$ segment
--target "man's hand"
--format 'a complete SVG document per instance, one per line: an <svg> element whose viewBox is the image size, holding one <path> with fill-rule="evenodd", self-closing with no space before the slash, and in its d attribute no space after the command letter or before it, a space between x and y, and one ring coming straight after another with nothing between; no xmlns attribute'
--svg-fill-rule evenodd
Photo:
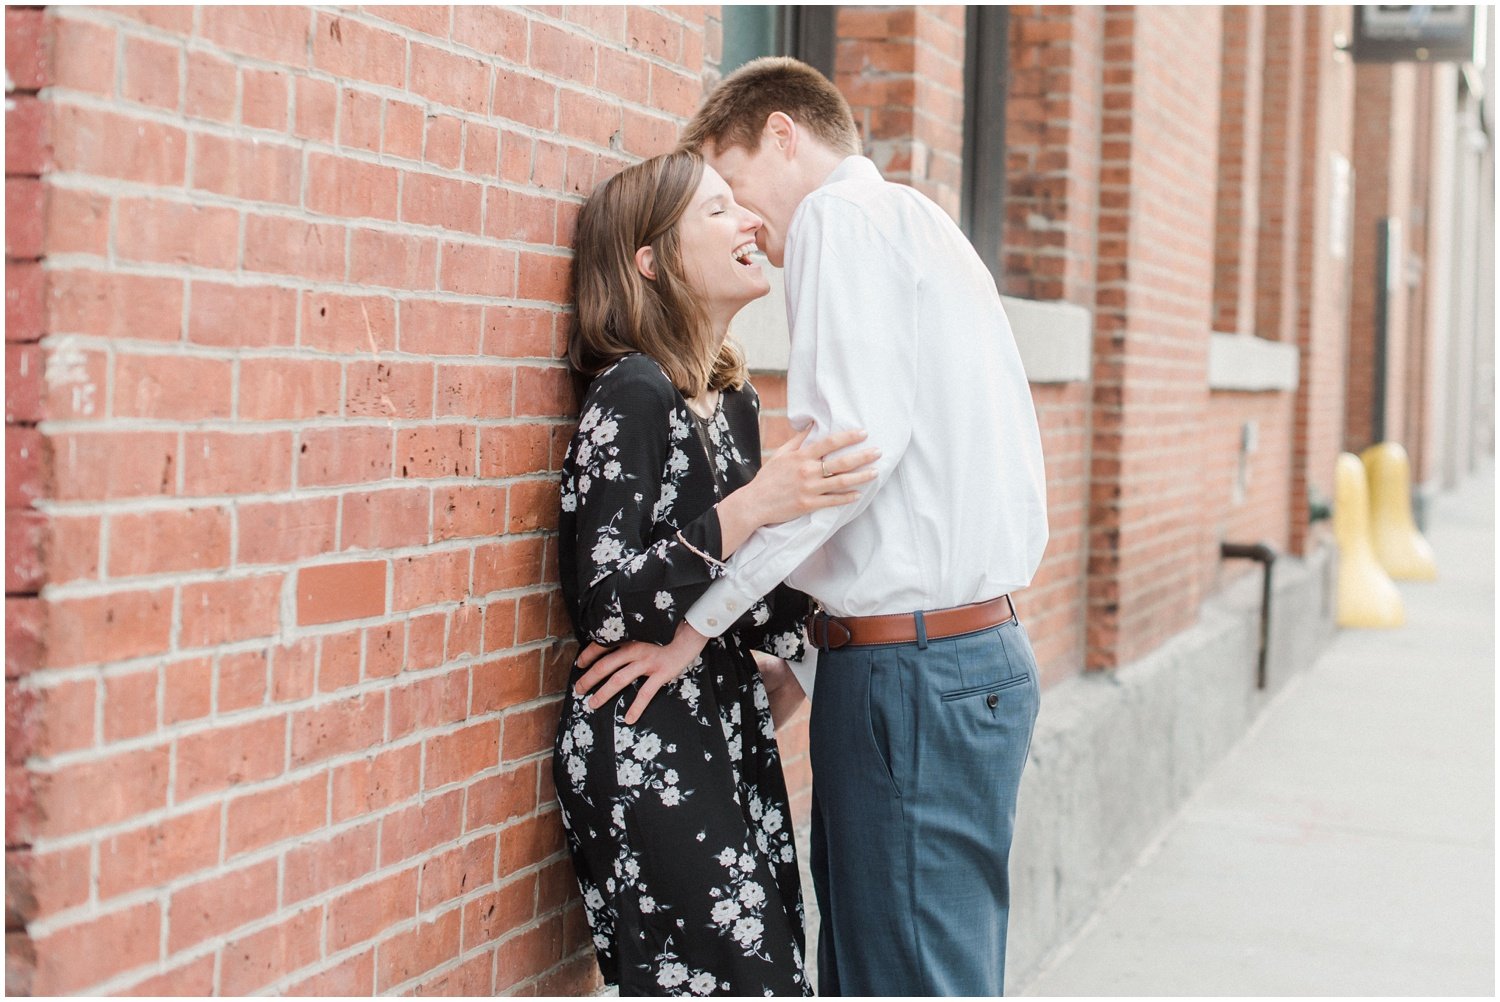
<svg viewBox="0 0 1500 1002"><path fill-rule="evenodd" d="M646 677L645 682L626 713L625 721L630 724L637 722L654 695L666 684L676 679L697 660L709 640L684 621L679 626L672 642L665 646L638 641L629 641L611 650L592 643L579 655L577 664L587 670L574 687L576 695L585 695L598 686L587 701L591 709L598 709L638 678Z"/></svg>

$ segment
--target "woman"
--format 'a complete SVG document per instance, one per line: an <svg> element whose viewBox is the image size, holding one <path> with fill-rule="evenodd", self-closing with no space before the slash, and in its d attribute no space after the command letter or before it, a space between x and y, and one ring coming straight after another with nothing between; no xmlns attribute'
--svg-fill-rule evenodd
<svg viewBox="0 0 1500 1002"><path fill-rule="evenodd" d="M726 330L735 312L770 288L758 264L749 260L761 220L735 204L726 183L693 153L672 153L626 169L596 190L579 215L574 268L576 320L568 351L576 371L592 379L563 469L560 579L580 643L666 642L725 561L756 528L855 499L874 454L830 455L864 436L842 432L812 444L797 436L760 469L757 398ZM709 644L693 667L651 699L631 686L596 710L572 691L582 672L575 668L557 732L553 773L602 973L625 994L812 994L803 970L803 918L795 851L774 728L803 696L784 659L801 657L806 597L782 586L747 611L736 627Z"/></svg>

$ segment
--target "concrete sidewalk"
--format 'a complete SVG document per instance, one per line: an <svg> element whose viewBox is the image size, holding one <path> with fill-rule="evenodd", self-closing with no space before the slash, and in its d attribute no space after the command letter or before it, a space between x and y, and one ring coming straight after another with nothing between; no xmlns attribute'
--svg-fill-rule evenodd
<svg viewBox="0 0 1500 1002"><path fill-rule="evenodd" d="M1493 995L1495 991L1495 519L1493 471L1486 469L1432 507L1427 537L1437 551L1439 582L1401 585L1408 625L1390 631L1343 631L1316 665L1289 684L1073 940L1057 952L1020 995Z"/></svg>

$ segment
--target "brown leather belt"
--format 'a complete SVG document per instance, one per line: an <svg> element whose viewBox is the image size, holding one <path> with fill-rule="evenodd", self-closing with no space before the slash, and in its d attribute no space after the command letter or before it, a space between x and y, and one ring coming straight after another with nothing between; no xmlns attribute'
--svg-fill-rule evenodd
<svg viewBox="0 0 1500 1002"><path fill-rule="evenodd" d="M980 631L1004 624L1013 618L1014 610L1007 594L986 602L928 612L857 617L833 617L820 611L809 616L807 623L808 636L813 645L823 650L837 649L846 646L863 646L926 642Z"/></svg>

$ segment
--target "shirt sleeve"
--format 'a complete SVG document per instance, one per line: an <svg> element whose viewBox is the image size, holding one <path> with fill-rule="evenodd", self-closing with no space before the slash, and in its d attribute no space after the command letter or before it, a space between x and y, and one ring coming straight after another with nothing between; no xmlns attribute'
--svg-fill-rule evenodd
<svg viewBox="0 0 1500 1002"><path fill-rule="evenodd" d="M877 493L891 487L892 474L911 440L915 397L914 382L901 374L915 371L918 360L916 331L917 273L906 252L881 233L859 207L836 196L813 196L798 211L796 240L789 242L786 264L787 300L792 339L788 378L788 418L794 427L814 426L813 438L841 429L864 428L869 435L864 445L880 448L876 480L864 487L856 503L823 509L784 523L760 528L733 554L726 571L687 612L688 623L705 636L718 636L758 599L779 584L837 531L866 508Z"/></svg>
<svg viewBox="0 0 1500 1002"><path fill-rule="evenodd" d="M565 464L572 475L564 480L562 510L573 513L573 555L579 592L573 617L581 638L612 646L628 638L662 644L670 641L686 610L720 570L721 536L716 507L668 534L657 530L676 493L663 473L687 468L687 458L674 434L669 395L641 373L623 372L589 395Z"/></svg>

